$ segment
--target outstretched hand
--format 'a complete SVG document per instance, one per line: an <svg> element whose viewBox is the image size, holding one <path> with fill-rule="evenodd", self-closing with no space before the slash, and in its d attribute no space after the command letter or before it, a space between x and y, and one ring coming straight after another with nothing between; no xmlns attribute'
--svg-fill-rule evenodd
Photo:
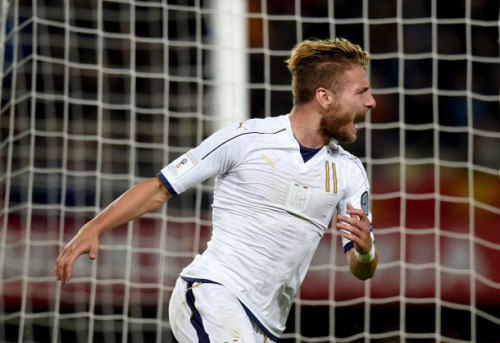
<svg viewBox="0 0 500 343"><path fill-rule="evenodd" d="M92 220L82 227L75 237L68 243L56 261L55 272L57 281L61 281L61 284L65 284L71 277L72 268L78 257L84 254L89 254L89 258L92 260L96 259L100 245L99 236L104 233L139 217L144 214L157 209L172 197L172 196L159 178L155 177L141 182L130 189L114 201L104 210Z"/></svg>
<svg viewBox="0 0 500 343"><path fill-rule="evenodd" d="M63 285L70 280L72 268L78 257L88 253L91 260L95 260L100 246L99 236L90 229L90 227L83 227L78 233L65 247L59 256L56 261L55 272L57 281L61 281L62 286Z"/></svg>
<svg viewBox="0 0 500 343"><path fill-rule="evenodd" d="M345 238L351 240L354 244L357 252L362 255L369 253L372 247L373 242L370 233L370 222L364 210L360 209L356 209L348 202L346 213L350 215L350 217L339 215L337 217L339 221L337 224L337 228L341 229L340 233ZM342 221L348 224L340 223Z"/></svg>

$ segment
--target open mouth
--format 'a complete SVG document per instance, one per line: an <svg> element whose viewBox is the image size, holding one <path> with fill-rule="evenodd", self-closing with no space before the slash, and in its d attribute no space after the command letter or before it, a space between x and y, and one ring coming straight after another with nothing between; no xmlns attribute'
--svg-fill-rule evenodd
<svg viewBox="0 0 500 343"><path fill-rule="evenodd" d="M358 124L364 122L365 118L365 116L363 115L359 115L355 117L353 122L355 127L358 128Z"/></svg>
<svg viewBox="0 0 500 343"><path fill-rule="evenodd" d="M359 115L354 118L354 123L356 124L362 122L364 122L365 116L363 116Z"/></svg>

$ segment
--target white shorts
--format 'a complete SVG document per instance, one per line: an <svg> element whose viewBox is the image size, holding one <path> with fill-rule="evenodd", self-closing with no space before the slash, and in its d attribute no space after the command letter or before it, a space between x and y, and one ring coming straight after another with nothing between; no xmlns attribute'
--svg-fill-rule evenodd
<svg viewBox="0 0 500 343"><path fill-rule="evenodd" d="M208 343L274 343L259 326L250 319L240 301L222 285L215 283L205 282L187 281L179 277L171 297L169 307L169 321L175 338L181 343L191 343L195 342Z"/></svg>

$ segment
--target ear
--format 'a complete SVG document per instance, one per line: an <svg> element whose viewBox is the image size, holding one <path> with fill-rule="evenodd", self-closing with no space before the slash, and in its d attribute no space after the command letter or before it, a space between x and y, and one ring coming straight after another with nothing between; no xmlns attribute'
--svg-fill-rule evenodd
<svg viewBox="0 0 500 343"><path fill-rule="evenodd" d="M315 98L319 105L325 110L330 107L330 106L334 101L334 96L332 92L325 88L321 87L320 87L316 90L315 97Z"/></svg>

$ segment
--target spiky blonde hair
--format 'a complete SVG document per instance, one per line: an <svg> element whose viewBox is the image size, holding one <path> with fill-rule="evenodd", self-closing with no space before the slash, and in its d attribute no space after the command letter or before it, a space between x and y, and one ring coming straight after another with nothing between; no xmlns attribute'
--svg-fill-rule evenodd
<svg viewBox="0 0 500 343"><path fill-rule="evenodd" d="M295 46L292 50L291 55L285 62L292 75L292 91L295 105L309 102L313 98L316 91L320 86L330 90L335 93L341 91L343 85L342 81L342 77L345 71L350 70L353 66L358 65L365 69L369 62L369 54L359 46L353 44L347 40L342 38L324 40L306 40Z"/></svg>

